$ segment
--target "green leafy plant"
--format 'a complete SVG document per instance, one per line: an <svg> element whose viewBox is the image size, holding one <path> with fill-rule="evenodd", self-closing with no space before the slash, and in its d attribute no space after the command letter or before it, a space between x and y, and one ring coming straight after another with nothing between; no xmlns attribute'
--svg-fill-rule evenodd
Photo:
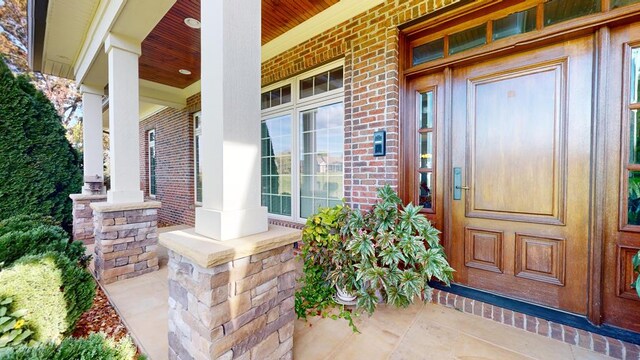
<svg viewBox="0 0 640 360"><path fill-rule="evenodd" d="M634 270L634 274L635 273L639 274L631 285L633 287L634 287L639 297L640 297L640 251L639 251L633 256L632 261L632 266Z"/></svg>
<svg viewBox="0 0 640 360"><path fill-rule="evenodd" d="M0 297L0 349L29 344L33 331L29 329L24 318L27 313L26 309L15 310L12 304L14 300L10 297Z"/></svg>
<svg viewBox="0 0 640 360"><path fill-rule="evenodd" d="M443 247L439 243L439 233L420 212L423 207L410 204L403 206L400 199L390 186L387 185L377 190L379 201L367 212L353 210L343 231L348 240L347 248L356 262L356 283L358 287L357 305L369 313L373 313L379 300L398 307L406 307L413 303L416 297L421 297L426 301L430 300L432 290L428 283L435 278L449 285L454 271L447 261Z"/></svg>
<svg viewBox="0 0 640 360"><path fill-rule="evenodd" d="M341 230L350 212L349 208L344 205L338 205L331 208L320 209L316 214L308 218L304 229L300 256L303 261L303 275L300 288L295 295L295 310L298 317L304 319L309 315L318 315L335 319L342 318L347 320L354 331L358 331L353 321L353 313L342 305L335 303L336 285L347 291L352 291L356 290L355 268L352 258L346 249L346 244L341 235Z"/></svg>
<svg viewBox="0 0 640 360"><path fill-rule="evenodd" d="M72 359L101 360L130 360L144 358L136 356L137 350L130 338L126 337L118 341L108 338L103 334L93 334L86 338L66 338L59 344L49 343L31 347L23 346L5 350L0 350L0 360L68 360Z"/></svg>

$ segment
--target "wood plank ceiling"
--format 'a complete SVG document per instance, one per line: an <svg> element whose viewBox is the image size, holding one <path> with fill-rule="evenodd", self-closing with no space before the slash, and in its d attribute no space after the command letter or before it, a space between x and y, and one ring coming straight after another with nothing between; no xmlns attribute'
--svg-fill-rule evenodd
<svg viewBox="0 0 640 360"><path fill-rule="evenodd" d="M184 89L200 78L200 30L191 28L185 25L184 19L190 17L200 20L200 0L178 0L175 4L142 43L142 55L139 60L139 74L142 79ZM334 4L340 0L262 0L262 45L270 41ZM185 69L191 71L190 75L179 74L179 69Z"/></svg>

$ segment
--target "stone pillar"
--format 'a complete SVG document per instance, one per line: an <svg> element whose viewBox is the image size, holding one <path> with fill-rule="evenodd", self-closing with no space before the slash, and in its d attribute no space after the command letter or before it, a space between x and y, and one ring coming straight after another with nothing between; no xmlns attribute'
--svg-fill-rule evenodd
<svg viewBox="0 0 640 360"><path fill-rule="evenodd" d="M201 71L202 125L201 145L203 206L196 209L195 229L197 233L219 240L227 240L266 231L268 227L267 209L261 206L260 179L260 104L261 0L219 0L221 1L201 1Z"/></svg>
<svg viewBox="0 0 640 360"><path fill-rule="evenodd" d="M139 122L139 95L138 58L141 53L140 43L110 32L105 42L105 50L108 55L109 101L110 157L110 170L111 188L107 193L107 202L112 203L127 203L144 202L143 193L140 189Z"/></svg>
<svg viewBox="0 0 640 360"><path fill-rule="evenodd" d="M107 202L90 204L94 211L95 241L94 255L95 259L95 275L98 280L106 284L159 270L157 251L158 236L157 229L157 210L162 206L160 202L150 201L142 203L120 204L112 204Z"/></svg>
<svg viewBox="0 0 640 360"><path fill-rule="evenodd" d="M93 210L90 205L92 203L106 201L106 195L95 195L75 194L71 194L70 197L72 199L73 229L73 240L77 240L81 241L85 244L94 244L94 229Z"/></svg>
<svg viewBox="0 0 640 360"><path fill-rule="evenodd" d="M161 234L161 244L169 249L169 359L292 359L294 319L294 298L296 275L296 261L293 254L293 242L300 240L301 234L300 230L271 226L268 232L224 242L214 241L196 234L193 229Z"/></svg>
<svg viewBox="0 0 640 360"><path fill-rule="evenodd" d="M97 87L81 85L83 108L83 158L84 180L85 185L82 191L84 195L101 195L104 193L103 162L103 151L102 102L103 90Z"/></svg>

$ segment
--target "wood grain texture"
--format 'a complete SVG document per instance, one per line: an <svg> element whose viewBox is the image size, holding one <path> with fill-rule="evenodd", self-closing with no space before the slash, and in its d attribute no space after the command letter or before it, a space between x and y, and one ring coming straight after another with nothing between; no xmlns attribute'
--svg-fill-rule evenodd
<svg viewBox="0 0 640 360"><path fill-rule="evenodd" d="M498 273L502 273L503 261L503 233L499 231L494 231L486 229L472 228L467 227L465 230L465 264L466 266Z"/></svg>

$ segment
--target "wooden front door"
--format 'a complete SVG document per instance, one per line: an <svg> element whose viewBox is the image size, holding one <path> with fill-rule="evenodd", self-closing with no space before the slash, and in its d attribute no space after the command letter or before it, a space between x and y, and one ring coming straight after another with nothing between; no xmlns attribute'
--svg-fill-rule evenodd
<svg viewBox="0 0 640 360"><path fill-rule="evenodd" d="M591 120L593 38L589 36L452 70L450 153L451 157L451 232L450 260L456 272L454 282L580 314L587 312L587 287Z"/></svg>
<svg viewBox="0 0 640 360"><path fill-rule="evenodd" d="M640 332L640 299L631 284L636 275L633 271L631 259L640 249L640 22L611 29L607 63L603 64L608 70L608 79L606 83L605 130L603 141L605 145L603 173L605 181L605 205L603 212L605 239L603 289L604 322Z"/></svg>

